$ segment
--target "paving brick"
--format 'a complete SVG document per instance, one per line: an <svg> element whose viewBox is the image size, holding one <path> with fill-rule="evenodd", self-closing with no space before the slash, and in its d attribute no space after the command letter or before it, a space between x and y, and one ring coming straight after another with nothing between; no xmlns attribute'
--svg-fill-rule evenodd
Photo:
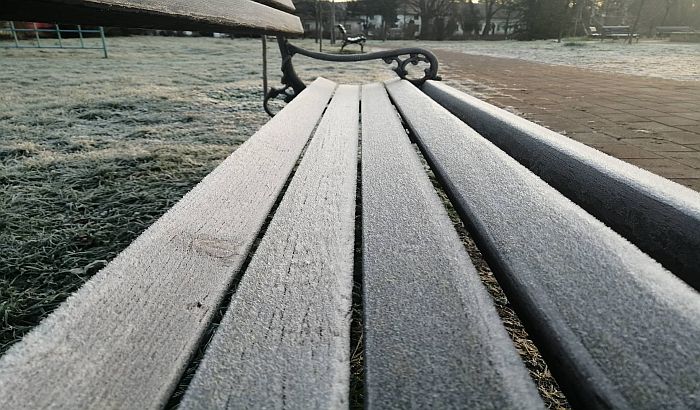
<svg viewBox="0 0 700 410"><path fill-rule="evenodd" d="M684 164L700 170L700 151L691 151L689 152L675 152L664 154Z"/></svg>
<svg viewBox="0 0 700 410"><path fill-rule="evenodd" d="M653 120L660 123L670 126L687 126L696 125L694 126L700 125L700 121L679 116L669 116L667 117L654 117Z"/></svg>
<svg viewBox="0 0 700 410"><path fill-rule="evenodd" d="M700 192L700 178L675 178L672 180L689 188L693 189Z"/></svg>
<svg viewBox="0 0 700 410"><path fill-rule="evenodd" d="M678 131L677 128L666 125L653 121L648 121L644 122L630 122L626 124L626 128L634 130L641 130L650 131L663 132Z"/></svg>
<svg viewBox="0 0 700 410"><path fill-rule="evenodd" d="M687 145L700 144L700 134L690 132L686 131L676 131L674 132L667 132L662 134L662 137L665 139L678 144Z"/></svg>
<svg viewBox="0 0 700 410"><path fill-rule="evenodd" d="M620 96L622 97L617 97L616 100L622 103L628 104L636 106L637 102L638 102L641 100L637 97L630 97Z"/></svg>
<svg viewBox="0 0 700 410"><path fill-rule="evenodd" d="M590 132L592 133L573 133L568 135L570 138L588 145L596 145L598 146L606 144L617 144L618 140L612 137L602 133Z"/></svg>
<svg viewBox="0 0 700 410"><path fill-rule="evenodd" d="M700 125L691 125L689 126L678 126L678 128L691 132L698 134L700 134Z"/></svg>
<svg viewBox="0 0 700 410"><path fill-rule="evenodd" d="M652 137L656 135L656 133L652 131L637 129L632 129L626 128L621 125L614 124L610 125L596 123L589 126L599 132L601 132L616 138L616 139L635 138L648 138Z"/></svg>
<svg viewBox="0 0 700 410"><path fill-rule="evenodd" d="M677 115L686 118L698 120L700 121L700 109L697 110L699 111L691 112L687 112L677 113Z"/></svg>
<svg viewBox="0 0 700 410"><path fill-rule="evenodd" d="M593 132L593 129L583 123L566 119L562 117L549 117L537 116L535 122L542 124L548 128L565 134L576 133L586 133Z"/></svg>
<svg viewBox="0 0 700 410"><path fill-rule="evenodd" d="M669 115L666 113L651 109L644 108L646 109L640 109L624 110L624 112L637 116L648 118L661 117Z"/></svg>
<svg viewBox="0 0 700 410"><path fill-rule="evenodd" d="M645 118L634 115L627 113L622 112L618 113L600 113L599 116L608 120L619 123L638 122L644 122ZM684 119L687 120L689 119Z"/></svg>
<svg viewBox="0 0 700 410"><path fill-rule="evenodd" d="M655 104L657 104L653 109L667 114L668 115L676 115L680 112L687 112L690 110L683 108L678 108L668 105L667 105L662 102L658 102ZM655 101L652 96L651 98L650 96L650 101Z"/></svg>
<svg viewBox="0 0 700 410"><path fill-rule="evenodd" d="M692 151L692 149L682 145L667 141L663 139L651 138L635 138L631 139L623 139L620 141L654 152L671 152L688 151Z"/></svg>
<svg viewBox="0 0 700 410"><path fill-rule="evenodd" d="M697 110L700 108L700 104L696 103L664 103L664 106L675 110L675 112L691 112Z"/></svg>
<svg viewBox="0 0 700 410"><path fill-rule="evenodd" d="M598 106L594 106L596 107L592 107L584 109L583 111L593 114L605 114L609 113L613 110L608 107Z"/></svg>
<svg viewBox="0 0 700 410"><path fill-rule="evenodd" d="M696 178L698 175L698 170L672 159L662 158L628 158L626 161L664 177L672 179L675 178Z"/></svg>
<svg viewBox="0 0 700 410"><path fill-rule="evenodd" d="M517 103L519 101L511 97L496 97L494 98L490 98L489 101L491 103L498 106L511 106Z"/></svg>
<svg viewBox="0 0 700 410"><path fill-rule="evenodd" d="M607 143L605 144L587 144L607 154L620 159L647 159L656 158L661 159L661 156L644 149L631 145L623 143Z"/></svg>
<svg viewBox="0 0 700 410"><path fill-rule="evenodd" d="M608 101L602 100L604 101L599 102L599 105L610 108L618 110L629 110L634 109L639 107L635 105L628 104L612 101Z"/></svg>
<svg viewBox="0 0 700 410"><path fill-rule="evenodd" d="M509 107L529 119L561 132L573 139L668 178L674 178L699 191L700 171L697 154L700 148L700 82L685 82L594 71L571 67L549 65L519 60L463 54L438 50L438 55L446 67L445 73L451 83L466 91L472 91L497 105Z"/></svg>
<svg viewBox="0 0 700 410"><path fill-rule="evenodd" d="M667 111L663 110L658 101L641 100L636 104L637 108L649 109L661 112L665 112ZM630 111L635 109L636 108L632 108L625 111Z"/></svg>

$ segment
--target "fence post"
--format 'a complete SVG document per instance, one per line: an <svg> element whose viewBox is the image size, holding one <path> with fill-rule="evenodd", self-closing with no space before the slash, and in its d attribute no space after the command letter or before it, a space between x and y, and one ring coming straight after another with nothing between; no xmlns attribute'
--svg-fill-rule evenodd
<svg viewBox="0 0 700 410"><path fill-rule="evenodd" d="M11 21L10 24L11 29L13 36L16 48L18 48L20 47L17 35L16 28L13 21Z"/></svg>
<svg viewBox="0 0 700 410"><path fill-rule="evenodd" d="M34 31L37 43L37 48L41 48L40 36L39 35L38 29L36 23L33 23Z"/></svg>
<svg viewBox="0 0 700 410"><path fill-rule="evenodd" d="M57 35L59 46L61 48L63 48L61 33L60 28L58 24L56 24L55 27Z"/></svg>
<svg viewBox="0 0 700 410"><path fill-rule="evenodd" d="M78 28L78 32L80 41L81 48L85 48L84 42L83 39L83 34L82 30L81 25L78 25L77 28Z"/></svg>
<svg viewBox="0 0 700 410"><path fill-rule="evenodd" d="M106 42L105 38L104 29L101 25L99 28L102 43L103 47L104 57L106 59L108 58L108 54Z"/></svg>

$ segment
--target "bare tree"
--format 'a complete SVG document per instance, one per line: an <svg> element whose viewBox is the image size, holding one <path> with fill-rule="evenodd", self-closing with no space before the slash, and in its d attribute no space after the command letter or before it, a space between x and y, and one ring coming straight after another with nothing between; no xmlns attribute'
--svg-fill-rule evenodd
<svg viewBox="0 0 700 410"><path fill-rule="evenodd" d="M646 0L639 0L639 4L632 28L631 27L630 33L628 39L628 44L632 44L633 36L634 33L636 33L642 13Z"/></svg>
<svg viewBox="0 0 700 410"><path fill-rule="evenodd" d="M480 10L472 0L462 0L457 5L457 14L460 20L460 24L463 32L464 39L468 38L473 34L478 34L480 26L481 18Z"/></svg>
<svg viewBox="0 0 700 410"><path fill-rule="evenodd" d="M488 35L491 25L493 18L500 10L504 8L511 7L515 0L483 0L485 7L484 14L485 23L481 35L484 36Z"/></svg>
<svg viewBox="0 0 700 410"><path fill-rule="evenodd" d="M671 10L678 2L677 0L665 0L664 15L662 21L660 25L663 26L665 25Z"/></svg>
<svg viewBox="0 0 700 410"><path fill-rule="evenodd" d="M361 16L378 15L382 16L382 37L386 42L389 29L393 27L397 20L399 0L354 0L348 4L348 9L352 14Z"/></svg>
<svg viewBox="0 0 700 410"><path fill-rule="evenodd" d="M375 13L381 15L383 24L382 30L383 32L383 40L386 41L389 29L395 24L397 17L397 11L399 4L399 0L373 0L374 6L373 8Z"/></svg>
<svg viewBox="0 0 700 410"><path fill-rule="evenodd" d="M438 18L447 16L449 14L453 0L408 0L408 2L417 12L420 16L421 22L420 39L429 39L433 35L433 31L432 27L435 19Z"/></svg>

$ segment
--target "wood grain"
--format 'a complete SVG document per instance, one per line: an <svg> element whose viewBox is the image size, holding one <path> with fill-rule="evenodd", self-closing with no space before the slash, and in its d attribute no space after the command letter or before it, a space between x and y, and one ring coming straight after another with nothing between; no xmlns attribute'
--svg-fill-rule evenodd
<svg viewBox="0 0 700 410"><path fill-rule="evenodd" d="M5 0L0 8L0 20L57 22L62 23L137 28L222 32L265 34L303 34L304 30L298 17L281 10L249 0L178 0L174 1L160 0ZM280 0L285 4L288 0Z"/></svg>
<svg viewBox="0 0 700 410"><path fill-rule="evenodd" d="M507 294L528 327L573 405L583 408L700 408L700 366L700 298L699 294L651 258L572 202L408 82L392 82L387 86L394 101L415 135L431 167L442 182L452 201L477 241Z"/></svg>
<svg viewBox="0 0 700 410"><path fill-rule="evenodd" d="M461 408L532 409L544 406L495 309L420 161L382 84L362 87L362 228L365 347L366 402L370 408Z"/></svg>
<svg viewBox="0 0 700 410"><path fill-rule="evenodd" d="M228 310L182 403L182 409L255 408L312 408L329 409L347 407L349 383L349 326L353 280L354 228L359 120L359 87L340 86L316 132L275 215L242 280Z"/></svg>
<svg viewBox="0 0 700 410"><path fill-rule="evenodd" d="M423 91L544 180L587 211L636 245L697 290L700 290L700 193L603 153L443 84L430 81L423 86Z"/></svg>
<svg viewBox="0 0 700 410"><path fill-rule="evenodd" d="M318 80L226 160L104 269L0 359L0 409L64 408L69 409L110 408L158 408L166 403L224 295L238 271L335 89L335 84L325 80Z"/></svg>

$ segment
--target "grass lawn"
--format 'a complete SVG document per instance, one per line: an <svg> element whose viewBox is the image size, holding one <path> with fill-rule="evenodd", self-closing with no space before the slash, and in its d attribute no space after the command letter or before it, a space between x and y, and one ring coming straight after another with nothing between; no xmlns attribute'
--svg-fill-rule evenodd
<svg viewBox="0 0 700 410"><path fill-rule="evenodd" d="M0 104L0 237L0 354L16 341L115 256L269 119L262 110L261 49L260 40L193 38L133 37L109 39L110 59L104 60L97 51L0 50L0 81L3 85ZM392 75L380 64L336 70L339 80L362 81L368 78L388 78ZM270 85L275 85L280 75L273 41L270 45ZM334 70L335 64L309 68L314 63L300 59L300 68L309 75Z"/></svg>

